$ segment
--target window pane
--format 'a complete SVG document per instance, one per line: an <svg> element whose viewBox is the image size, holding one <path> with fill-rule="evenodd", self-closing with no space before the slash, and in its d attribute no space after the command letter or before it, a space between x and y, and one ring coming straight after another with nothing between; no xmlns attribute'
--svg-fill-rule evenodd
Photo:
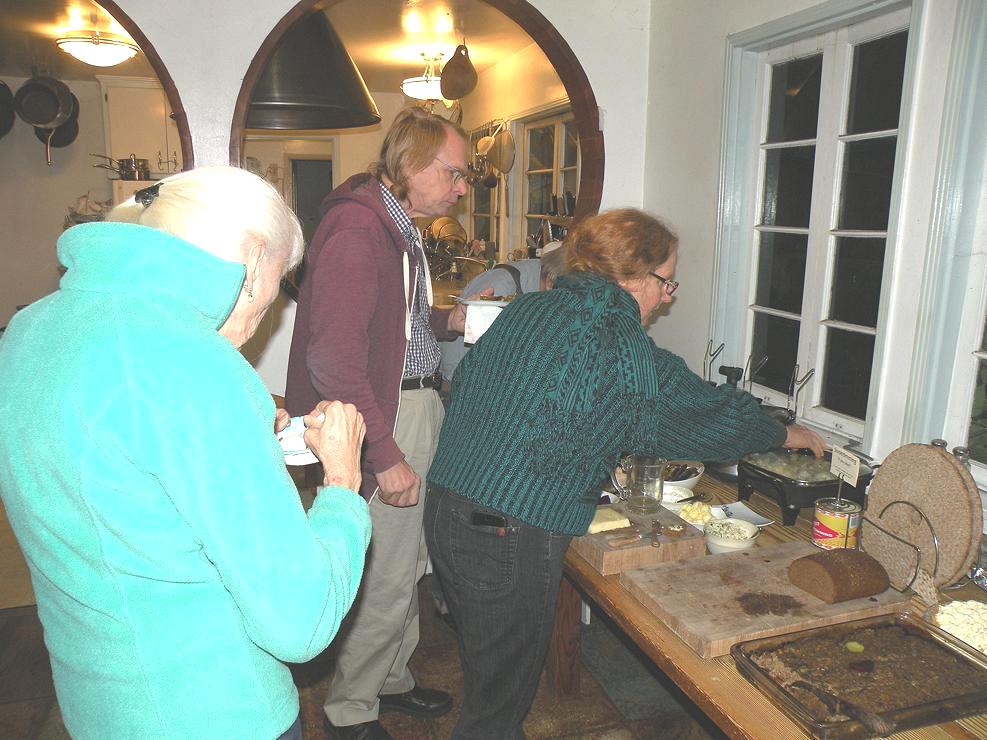
<svg viewBox="0 0 987 740"><path fill-rule="evenodd" d="M768 358L762 369L754 375L754 381L783 393L787 393L796 361L800 324L795 320L758 313L755 317L751 353L753 358Z"/></svg>
<svg viewBox="0 0 987 740"><path fill-rule="evenodd" d="M762 224L792 227L808 227L814 163L815 146L789 148L766 151L765 184Z"/></svg>
<svg viewBox="0 0 987 740"><path fill-rule="evenodd" d="M575 121L570 121L563 124L564 134L564 145L562 167L573 167L577 165L578 151L578 131Z"/></svg>
<svg viewBox="0 0 987 740"><path fill-rule="evenodd" d="M842 237L836 240L836 251L834 281L832 286L829 318L845 322L875 328L877 321L885 247L885 239L866 239Z"/></svg>
<svg viewBox="0 0 987 740"><path fill-rule="evenodd" d="M874 346L874 336L832 329L827 332L827 342L823 375L822 405L832 410L862 420L865 416L868 397Z"/></svg>
<svg viewBox="0 0 987 740"><path fill-rule="evenodd" d="M987 363L981 361L979 365L968 433L968 440L967 445L970 449L971 459L987 465Z"/></svg>
<svg viewBox="0 0 987 740"><path fill-rule="evenodd" d="M896 142L896 136L846 143L845 148L843 182L840 207L839 228L886 231L889 215Z"/></svg>
<svg viewBox="0 0 987 740"><path fill-rule="evenodd" d="M550 169L554 166L555 154L555 148L554 125L536 128L528 129L528 170Z"/></svg>
<svg viewBox="0 0 987 740"><path fill-rule="evenodd" d="M801 313L806 261L807 235L771 233L761 233L760 238L757 284L755 301L758 305L777 309L793 313Z"/></svg>
<svg viewBox="0 0 987 740"><path fill-rule="evenodd" d="M479 217L477 216L473 218L473 238L484 241L489 241L492 239L490 231L490 225L491 219L487 217Z"/></svg>
<svg viewBox="0 0 987 740"><path fill-rule="evenodd" d="M771 94L767 138L767 143L811 139L816 138L822 63L822 54L773 66L771 76Z"/></svg>
<svg viewBox="0 0 987 740"><path fill-rule="evenodd" d="M541 218L526 218L526 224L527 234L534 236L541 234L542 230L542 224L543 222Z"/></svg>
<svg viewBox="0 0 987 740"><path fill-rule="evenodd" d="M570 203L574 203L575 196L578 192L578 180L576 170L567 170L562 173L562 184L563 194L568 194ZM572 215L571 211L568 215Z"/></svg>
<svg viewBox="0 0 987 740"><path fill-rule="evenodd" d="M472 189L474 208L475 213L490 214L491 196L492 190L486 188L481 186Z"/></svg>
<svg viewBox="0 0 987 740"><path fill-rule="evenodd" d="M544 173L540 174L528 175L528 194L527 213L538 214L547 214L551 208L552 183L552 173Z"/></svg>
<svg viewBox="0 0 987 740"><path fill-rule="evenodd" d="M881 38L858 46L854 50L854 56L850 98L846 131L851 134L893 129L898 127L908 31Z"/></svg>

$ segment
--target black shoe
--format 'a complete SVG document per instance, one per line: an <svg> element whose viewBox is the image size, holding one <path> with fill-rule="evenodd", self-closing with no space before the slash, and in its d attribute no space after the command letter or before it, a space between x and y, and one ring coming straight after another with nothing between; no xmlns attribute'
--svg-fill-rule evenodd
<svg viewBox="0 0 987 740"><path fill-rule="evenodd" d="M381 710L392 710L419 717L438 717L448 712L452 707L452 697L446 692L418 687L407 692L399 694L383 695L379 697Z"/></svg>
<svg viewBox="0 0 987 740"><path fill-rule="evenodd" d="M393 740L393 738L377 720L346 726L337 727L326 718L325 727L328 737L340 740Z"/></svg>

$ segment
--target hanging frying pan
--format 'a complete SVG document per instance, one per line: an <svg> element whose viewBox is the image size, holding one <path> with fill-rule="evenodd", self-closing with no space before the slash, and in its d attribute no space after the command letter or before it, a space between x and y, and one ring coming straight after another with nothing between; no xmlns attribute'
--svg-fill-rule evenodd
<svg viewBox="0 0 987 740"><path fill-rule="evenodd" d="M50 129L56 128L67 121L72 113L72 94L66 84L48 76L35 76L21 85L14 97L15 110L20 118L30 125Z"/></svg>
<svg viewBox="0 0 987 740"><path fill-rule="evenodd" d="M34 127L34 133L39 140L46 144L46 159L48 166L52 165L51 152L52 147L61 148L69 145L77 138L79 131L78 119L79 109L79 103L75 95L70 93L73 108L72 113L66 122L55 128Z"/></svg>
<svg viewBox="0 0 987 740"><path fill-rule="evenodd" d="M0 81L0 138L6 135L12 128L15 118L13 95L9 88L4 82Z"/></svg>

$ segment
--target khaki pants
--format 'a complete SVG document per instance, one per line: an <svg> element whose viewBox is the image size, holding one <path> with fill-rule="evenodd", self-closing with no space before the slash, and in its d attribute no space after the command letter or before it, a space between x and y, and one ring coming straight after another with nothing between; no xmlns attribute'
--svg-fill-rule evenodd
<svg viewBox="0 0 987 740"><path fill-rule="evenodd" d="M429 389L401 391L401 403L395 431L395 441L421 480L419 503L415 507L398 508L383 503L375 496L370 506L373 531L361 587L356 600L336 639L338 654L335 670L324 707L327 718L334 726L346 726L378 719L380 695L403 693L415 687L415 681L407 665L419 641L419 618L417 584L425 570L427 556L422 527L427 472L435 453L444 413L438 393Z"/></svg>

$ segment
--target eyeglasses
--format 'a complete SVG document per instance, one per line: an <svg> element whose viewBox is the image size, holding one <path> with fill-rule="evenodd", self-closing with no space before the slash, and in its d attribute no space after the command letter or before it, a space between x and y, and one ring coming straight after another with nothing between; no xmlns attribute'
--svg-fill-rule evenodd
<svg viewBox="0 0 987 740"><path fill-rule="evenodd" d="M664 289L667 295L671 296L675 293L679 286L679 282L672 280L666 278L656 272L652 272L651 275L657 279Z"/></svg>
<svg viewBox="0 0 987 740"><path fill-rule="evenodd" d="M465 182L467 179L467 173L464 171L446 162L435 155L434 159L439 162L447 168L452 178L452 184L455 186L461 182Z"/></svg>

